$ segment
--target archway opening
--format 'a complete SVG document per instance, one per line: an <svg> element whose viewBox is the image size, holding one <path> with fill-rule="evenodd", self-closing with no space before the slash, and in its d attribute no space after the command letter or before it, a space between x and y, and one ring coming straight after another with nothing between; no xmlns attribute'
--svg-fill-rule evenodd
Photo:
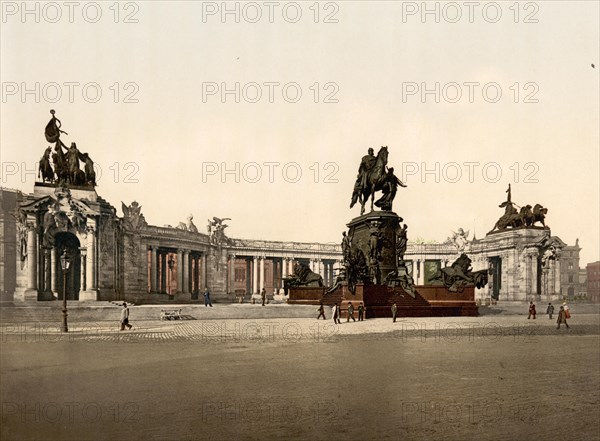
<svg viewBox="0 0 600 441"><path fill-rule="evenodd" d="M57 276L57 289L58 299L62 300L66 288L66 296L67 300L79 300L79 293L82 285L81 274L81 262L80 241L74 234L66 232L56 233L55 240L55 245L58 257L54 263ZM70 262L69 268L66 272L66 287L65 284L65 275L62 269L60 258L65 250Z"/></svg>

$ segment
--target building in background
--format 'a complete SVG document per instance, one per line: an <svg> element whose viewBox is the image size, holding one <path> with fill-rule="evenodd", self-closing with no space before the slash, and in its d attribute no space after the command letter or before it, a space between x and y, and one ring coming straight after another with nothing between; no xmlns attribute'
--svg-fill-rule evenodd
<svg viewBox="0 0 600 441"><path fill-rule="evenodd" d="M596 303L600 303L600 260L592 263L587 264L586 268L587 276L587 293L588 299L592 302Z"/></svg>
<svg viewBox="0 0 600 441"><path fill-rule="evenodd" d="M32 195L12 190L0 190L2 209L0 224L2 239L0 259L0 280L3 301L35 301L61 299L65 290L65 275L60 264L60 256L66 253L72 265L66 274L66 295L69 300L125 300L137 303L152 303L166 301L193 302L207 286L214 300L228 303L243 295L248 299L264 288L269 295L282 293L282 279L292 274L294 262L303 262L322 276L325 285L331 286L341 266L342 254L340 245L228 238L225 232L227 219L212 218L205 233L200 233L190 217L176 227L148 225L138 202L122 205L123 217L118 217L116 208L96 194L95 188L76 187L64 188L48 183L36 183ZM554 301L575 296L579 291L579 243L569 246L544 227L508 229L490 232L482 239L471 238L462 229L442 243L409 242L404 258L416 285L427 285L440 268L451 265L463 252L471 258L474 270L489 269L489 285L476 291L476 298L504 301ZM597 263L595 271L588 269L588 285L598 292Z"/></svg>

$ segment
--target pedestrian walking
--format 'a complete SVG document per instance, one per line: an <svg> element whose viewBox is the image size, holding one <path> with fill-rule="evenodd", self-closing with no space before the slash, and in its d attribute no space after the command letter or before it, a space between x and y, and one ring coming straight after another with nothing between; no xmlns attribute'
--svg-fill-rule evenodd
<svg viewBox="0 0 600 441"><path fill-rule="evenodd" d="M125 330L125 327L129 328L127 329L132 329L133 325L129 324L129 310L125 301L122 305L123 307L121 314L120 325L121 323L120 329L121 331Z"/></svg>
<svg viewBox="0 0 600 441"><path fill-rule="evenodd" d="M207 287L205 287L204 294L204 299L205 307L209 306L211 307L213 306L211 302L210 295L209 291Z"/></svg>
<svg viewBox="0 0 600 441"><path fill-rule="evenodd" d="M569 327L567 323L566 311L564 308L564 306L561 306L559 311L558 314L557 324L557 328L558 330L563 322L568 330Z"/></svg>
<svg viewBox="0 0 600 441"><path fill-rule="evenodd" d="M326 320L324 308L323 302L320 302L320 303L319 307L317 311L319 314L317 318L317 320L321 317L323 317L324 320Z"/></svg>
<svg viewBox="0 0 600 441"><path fill-rule="evenodd" d="M565 316L567 319L571 318L570 309L566 302L563 302L564 312L565 310Z"/></svg>
<svg viewBox="0 0 600 441"><path fill-rule="evenodd" d="M358 307L358 321L363 321L364 319L364 307L362 302L361 302Z"/></svg>
<svg viewBox="0 0 600 441"><path fill-rule="evenodd" d="M393 322L396 322L397 310L398 309L396 303L393 303L392 307L391 307Z"/></svg>
<svg viewBox="0 0 600 441"><path fill-rule="evenodd" d="M549 319L552 319L552 316L554 312L554 307L551 302L550 304L549 302L546 313L549 315Z"/></svg>
<svg viewBox="0 0 600 441"><path fill-rule="evenodd" d="M356 321L353 315L354 309L354 307L352 303L350 302L348 302L347 317L347 321L348 323L351 317L354 323Z"/></svg>
<svg viewBox="0 0 600 441"><path fill-rule="evenodd" d="M529 312L528 319L530 319L533 315L533 319L536 319L536 310L535 305L531 300L529 307Z"/></svg>
<svg viewBox="0 0 600 441"><path fill-rule="evenodd" d="M340 309L338 304L335 304L332 309L332 317L335 324L341 324L341 322L339 317Z"/></svg>
<svg viewBox="0 0 600 441"><path fill-rule="evenodd" d="M262 306L265 306L266 296L266 292L265 288L262 288L261 292L261 296Z"/></svg>

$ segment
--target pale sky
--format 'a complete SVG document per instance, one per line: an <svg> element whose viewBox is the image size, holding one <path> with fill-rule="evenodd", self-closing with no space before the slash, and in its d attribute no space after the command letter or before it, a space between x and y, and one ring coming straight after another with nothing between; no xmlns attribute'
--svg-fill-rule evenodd
<svg viewBox="0 0 600 441"><path fill-rule="evenodd" d="M344 226L360 212L348 206L359 162L369 147L389 146L389 165L409 187L399 190L393 208L409 225L410 237L442 241L460 226L481 238L504 212L499 207L511 182L513 201L520 205L540 203L548 208L547 225L569 245L580 239L582 265L599 259L599 142L599 3L594 1L544 2L481 2L471 12L463 3L426 3L440 14L421 15L422 2L274 2L271 24L268 4L228 2L227 7L240 13L221 16L222 2L135 2L115 4L82 2L72 11L63 3L27 3L32 12L23 16L22 2L2 2L0 75L2 83L0 142L3 186L32 192L35 179L34 168L48 145L42 132L54 108L67 133L62 139L89 153L101 170L97 192L121 211L121 202L138 201L149 224L175 226L191 213L202 232L209 216L230 217L228 235L239 238L339 243ZM233 89L239 83L239 103L233 93L221 97L221 88ZM421 88L433 90L439 82L439 104L434 93L421 97ZM69 83L74 84L73 102L69 102ZM471 182L467 162L475 162ZM286 102L294 99L299 88L302 94L297 103ZM499 89L502 94L497 102L492 102ZM422 176L424 166L434 172ZM102 95L93 103L98 87Z"/></svg>

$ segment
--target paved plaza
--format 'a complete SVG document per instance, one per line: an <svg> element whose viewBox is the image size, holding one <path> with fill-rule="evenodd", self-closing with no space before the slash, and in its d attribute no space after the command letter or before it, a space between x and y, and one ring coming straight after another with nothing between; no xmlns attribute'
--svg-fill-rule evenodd
<svg viewBox="0 0 600 441"><path fill-rule="evenodd" d="M57 305L28 308L2 306L1 374L2 440L77 440L318 439L491 440L600 439L599 427L600 345L600 316L596 305L574 305L570 328L557 330L555 321L541 314L529 321L519 304L482 308L480 317L417 318L377 319L334 325L331 320L316 320L316 307L280 305L217 305L213 308L182 306L185 320L159 321L161 305L131 307L132 331L118 331L118 309L115 305L73 306L69 314L69 334L59 332L60 310Z"/></svg>

